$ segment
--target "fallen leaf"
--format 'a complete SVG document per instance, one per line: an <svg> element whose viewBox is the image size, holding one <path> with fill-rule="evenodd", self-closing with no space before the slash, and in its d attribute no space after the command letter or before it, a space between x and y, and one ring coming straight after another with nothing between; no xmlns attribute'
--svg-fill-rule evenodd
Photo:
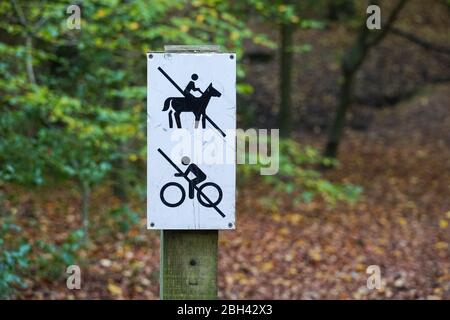
<svg viewBox="0 0 450 320"><path fill-rule="evenodd" d="M267 261L269 262L265 262L262 266L262 270L265 272L272 270L274 266L274 263L271 261Z"/></svg>
<svg viewBox="0 0 450 320"><path fill-rule="evenodd" d="M322 257L319 249L312 249L308 251L308 255L313 261L318 262L322 260Z"/></svg>
<svg viewBox="0 0 450 320"><path fill-rule="evenodd" d="M113 283L109 283L108 285L108 289L111 293L112 294L117 296L121 296L122 294L122 289L118 286Z"/></svg>

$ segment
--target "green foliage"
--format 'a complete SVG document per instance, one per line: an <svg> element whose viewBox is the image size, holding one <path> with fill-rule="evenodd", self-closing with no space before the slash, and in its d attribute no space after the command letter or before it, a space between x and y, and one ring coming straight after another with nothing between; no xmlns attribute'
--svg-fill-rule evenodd
<svg viewBox="0 0 450 320"><path fill-rule="evenodd" d="M82 4L82 32L68 29L65 24L67 2L17 1L28 21L28 26L20 23L19 14L10 1L0 5L0 29L9 41L0 43L0 70L4 76L0 80L0 102L2 106L0 125L2 136L0 143L0 179L30 186L45 184L54 179L73 179L95 185L109 177L109 172L117 160L124 160L136 164L136 170L145 158L145 71L145 51L162 50L164 44L219 44L230 50L236 50L240 56L243 40L255 36L233 8L232 4L225 1L197 0L192 2L185 0L135 0L124 4L118 1L101 0ZM37 84L31 84L28 79L26 67L27 49L23 38L32 35L34 45L31 52ZM251 92L249 86L239 84L241 92ZM47 19L39 28L34 26L42 18ZM130 175L138 173L135 169ZM238 73L243 76L242 68Z"/></svg>
<svg viewBox="0 0 450 320"><path fill-rule="evenodd" d="M289 24L296 25L302 28L323 28L325 24L322 18L325 4L323 0L295 1L277 0L249 0L248 3L254 9L257 14L257 17L269 22L277 24Z"/></svg>
<svg viewBox="0 0 450 320"><path fill-rule="evenodd" d="M17 1L2 2L0 6L0 40L0 71L3 75L0 79L0 180L31 187L73 180L86 191L117 176L124 177L124 188L145 183L140 174L146 158L145 111L146 84L145 75L146 63L145 52L161 50L165 44L218 44L241 55L243 40L257 37L249 28L230 2L225 1L203 0L136 0L125 3L109 0L82 2L81 31L67 29L66 1ZM247 93L253 90L248 85L238 84L240 92ZM31 80L29 67L26 63L31 60L36 84ZM245 75L241 67L238 71L240 79ZM114 176L110 173L120 171L127 171ZM32 46L27 42L27 38L31 39Z"/></svg>
<svg viewBox="0 0 450 320"><path fill-rule="evenodd" d="M10 41L0 43L0 69L4 75L0 81L0 102L2 106L0 124L2 135L0 142L0 179L29 186L48 184L52 181L70 179L93 186L111 177L110 173L119 160L131 163L127 172L128 182L135 181L146 157L145 140L145 71L145 51L162 50L164 44L174 43L185 44L199 44L216 43L241 55L243 42L247 39L269 46L274 45L264 35L256 34L250 30L242 14L249 13L277 22L291 22L303 27L319 27L319 20L300 18L299 13L310 5L288 4L278 0L273 6L263 0L250 0L246 2L233 3L217 0L157 0L153 1L137 0L124 4L117 1L102 0L82 3L82 32L68 29L64 23L66 16L66 2L17 1L28 21L28 26L20 23L19 14L11 2L1 3L0 14L5 18L0 21L0 28ZM23 38L32 35L34 46L31 52L37 84L30 83L25 63L28 51ZM253 88L245 83L238 83L238 92L251 95ZM301 52L311 50L311 46L303 45L292 49ZM42 17L47 20L39 27L35 25ZM245 74L241 68L237 73L241 79Z"/></svg>
<svg viewBox="0 0 450 320"><path fill-rule="evenodd" d="M448 10L450 11L450 0L445 0L443 1L445 5L446 5Z"/></svg>
<svg viewBox="0 0 450 320"><path fill-rule="evenodd" d="M70 265L77 264L79 251L84 247L84 235L83 230L77 230L70 233L62 243L58 245L42 241L36 241L36 248L35 257L33 263L36 267L39 278L40 277L51 279L58 279L64 276L66 268Z"/></svg>
<svg viewBox="0 0 450 320"><path fill-rule="evenodd" d="M9 297L14 293L16 288L25 288L26 284L23 278L23 273L29 266L28 254L31 248L27 242L20 238L21 228L10 220L0 219L0 299L4 299Z"/></svg>
<svg viewBox="0 0 450 320"><path fill-rule="evenodd" d="M131 228L139 223L140 217L138 213L132 210L126 205L125 205L118 208L114 209L109 212L112 223L113 224L112 229L114 230L118 230L123 233L128 233Z"/></svg>
<svg viewBox="0 0 450 320"><path fill-rule="evenodd" d="M282 139L280 142L279 165L279 170L277 174L273 175L260 175L261 168L266 167L262 163L266 163L266 161L260 161L255 165L246 164L238 166L238 175L241 179L240 183L244 184L248 182L254 184L254 179L259 179L262 183L271 187L277 195L288 194L294 203L311 201L315 196L319 195L325 199L328 203L333 204L337 201L342 201L353 202L357 200L362 191L361 187L350 184L344 184L332 183L324 178L318 168L322 166L333 166L337 165L336 160L322 157L317 149L309 146L303 147L292 139ZM265 201L269 203L273 203L274 199L265 197ZM247 157L251 156L247 151Z"/></svg>

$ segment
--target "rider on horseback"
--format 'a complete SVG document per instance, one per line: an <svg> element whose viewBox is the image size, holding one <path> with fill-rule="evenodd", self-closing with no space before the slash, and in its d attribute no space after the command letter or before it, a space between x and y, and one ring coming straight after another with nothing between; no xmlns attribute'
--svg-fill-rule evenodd
<svg viewBox="0 0 450 320"><path fill-rule="evenodd" d="M172 79L168 78L179 90L183 95L183 97L168 97L164 102L164 106L162 111L166 111L170 109L168 116L169 118L169 127L173 129L173 124L172 113L175 118L177 128L182 128L180 117L181 112L192 112L195 116L195 128L197 128L201 120L202 128L206 128L206 109L212 97L220 97L221 93L212 86L212 83L203 91L196 87L194 81L198 80L198 74L191 74L191 80L183 91ZM196 91L202 94L200 97L196 97L191 93ZM212 122L208 117L209 121Z"/></svg>
<svg viewBox="0 0 450 320"><path fill-rule="evenodd" d="M202 92L199 88L196 88L195 84L194 80L195 82L198 78L198 75L194 73L191 77L192 81L190 81L184 90L184 94L186 97L186 98L190 97L194 97L191 92L192 91L197 91L203 94L203 90Z"/></svg>

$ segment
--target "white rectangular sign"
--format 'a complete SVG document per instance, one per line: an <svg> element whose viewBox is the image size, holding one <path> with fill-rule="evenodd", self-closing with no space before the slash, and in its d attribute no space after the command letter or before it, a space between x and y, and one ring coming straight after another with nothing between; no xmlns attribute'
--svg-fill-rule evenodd
<svg viewBox="0 0 450 320"><path fill-rule="evenodd" d="M147 97L147 225L148 229L235 229L235 169L236 147L235 143L236 115L236 57L234 53L148 53L147 76L148 80Z"/></svg>

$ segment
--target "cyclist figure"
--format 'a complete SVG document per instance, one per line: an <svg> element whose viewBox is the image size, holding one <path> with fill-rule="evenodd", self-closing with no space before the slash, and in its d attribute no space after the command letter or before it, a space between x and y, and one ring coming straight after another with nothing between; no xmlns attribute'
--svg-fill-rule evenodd
<svg viewBox="0 0 450 320"><path fill-rule="evenodd" d="M195 186L207 179L206 178L206 174L195 164L193 163L189 165L184 173L175 173L175 176L178 177L184 176L189 182L189 198L192 199L194 198L194 194ZM188 165L190 162L190 158L186 156L184 156L181 161L183 165ZM189 174L191 174L195 176L193 179L189 179Z"/></svg>

